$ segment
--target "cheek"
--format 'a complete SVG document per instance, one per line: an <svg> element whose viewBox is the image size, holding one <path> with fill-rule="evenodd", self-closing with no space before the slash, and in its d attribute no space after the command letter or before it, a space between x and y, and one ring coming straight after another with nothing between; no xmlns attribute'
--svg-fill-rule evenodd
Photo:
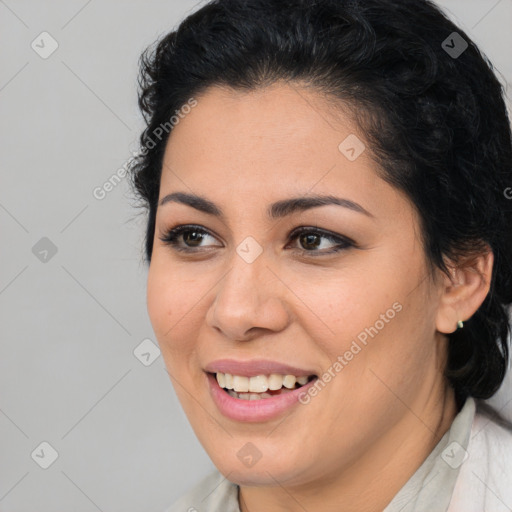
<svg viewBox="0 0 512 512"><path fill-rule="evenodd" d="M190 338L193 331L200 306L199 299L203 294L198 288L198 282L187 284L179 270L171 269L157 256L152 260L149 270L147 284L147 308L149 317L162 351L176 353L191 348Z"/></svg>
<svg viewBox="0 0 512 512"><path fill-rule="evenodd" d="M308 323L308 331L318 334L313 337L314 341L321 340L331 346L329 352L338 353L338 349L343 349L346 342L363 333L377 322L377 326L380 331L384 325L380 315L391 322L398 316L399 305L395 305L405 293L397 280L383 279L383 273L372 272L369 268L354 267L343 270L337 269L321 275L313 272L297 274L287 280L292 281L294 294L302 300L296 304L303 310L300 321Z"/></svg>
<svg viewBox="0 0 512 512"><path fill-rule="evenodd" d="M301 323L327 357L324 361L327 367L335 362L339 356L345 354L351 368L350 374L356 379L375 378L372 374L368 374L369 368L391 375L399 369L414 368L424 364L428 355L428 346L423 342L428 336L432 321L424 286L417 286L422 280L422 269L420 260L415 264L409 259L407 273L402 272L406 262L400 261L400 256L382 257L379 264L373 260L363 267L351 268L347 265L346 269L324 275L296 274L293 287L295 294L303 300L303 306L298 304Z"/></svg>
<svg viewBox="0 0 512 512"><path fill-rule="evenodd" d="M324 349L330 356L331 366L342 355L342 362L333 371L337 374L333 388L336 402L343 404L356 415L363 412L359 404L372 404L370 408L378 417L383 404L391 410L399 411L401 406L396 400L397 395L407 402L413 398L432 367L432 359L435 352L429 331L432 321L423 306L424 302L420 289L413 293L409 293L410 288L401 287L391 288L391 284L387 289L373 289L373 295L368 293L365 300L361 301L362 296L358 295L343 294L334 309L339 311L338 319L333 319L332 326L336 320L338 325L333 328L337 335L323 339Z"/></svg>
<svg viewBox="0 0 512 512"><path fill-rule="evenodd" d="M175 310L175 304L176 299L173 291L175 288L166 273L162 272L157 260L153 255L153 259L150 265L147 282L147 306L148 314L157 338L161 341L165 333L172 325L172 317Z"/></svg>

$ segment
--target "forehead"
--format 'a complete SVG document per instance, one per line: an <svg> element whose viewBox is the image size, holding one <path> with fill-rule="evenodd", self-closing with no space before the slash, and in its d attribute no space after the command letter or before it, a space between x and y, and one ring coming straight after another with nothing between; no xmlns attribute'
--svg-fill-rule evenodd
<svg viewBox="0 0 512 512"><path fill-rule="evenodd" d="M234 173L234 177L244 174L248 179L253 173L272 175L285 179L293 168L294 179L299 174L315 175L324 168L327 161L334 165L339 159L340 153L338 146L347 136L355 132L355 128L347 117L342 117L335 122L327 101L312 91L285 84L275 84L268 87L247 91L235 90L230 88L212 87L196 98L198 104L173 129L168 141L164 162L194 171L188 168L193 161L195 168L209 168L208 175Z"/></svg>
<svg viewBox="0 0 512 512"><path fill-rule="evenodd" d="M396 199L397 192L377 175L377 165L371 158L362 133L348 115L338 108L334 109L333 101L312 90L295 85L279 83L272 86L249 91L217 87L212 87L196 97L197 105L173 128L167 144L162 172L160 198L171 192L191 190L203 196L215 196L217 202L244 201L245 204L267 202L285 197L309 194L340 194L364 205L376 204L394 209L398 206ZM355 159L346 157L346 140L360 155Z"/></svg>

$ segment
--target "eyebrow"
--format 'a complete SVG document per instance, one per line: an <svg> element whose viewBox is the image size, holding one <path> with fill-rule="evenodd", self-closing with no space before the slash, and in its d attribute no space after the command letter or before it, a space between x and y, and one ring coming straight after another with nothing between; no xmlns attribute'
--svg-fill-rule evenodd
<svg viewBox="0 0 512 512"><path fill-rule="evenodd" d="M331 205L337 205L365 215L369 217L374 217L370 212L354 201L329 195L324 196L320 195L292 198L278 201L271 204L267 210L268 217L272 219L278 219L295 213L322 206ZM160 206L173 202L187 205L200 211L220 218L224 218L224 214L221 208L211 201L198 195L181 192L176 192L166 195L159 203Z"/></svg>

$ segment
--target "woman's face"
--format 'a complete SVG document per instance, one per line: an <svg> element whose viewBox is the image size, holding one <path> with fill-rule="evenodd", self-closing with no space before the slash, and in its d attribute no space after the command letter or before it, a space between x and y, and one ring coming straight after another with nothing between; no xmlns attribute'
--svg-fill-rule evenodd
<svg viewBox="0 0 512 512"><path fill-rule="evenodd" d="M298 86L278 84L257 91L243 92L213 87L197 98L198 104L174 129L168 141L161 178L160 200L177 193L195 195L207 201L208 213L201 202L186 204L178 197L159 206L148 283L148 312L174 387L194 431L219 470L232 481L248 485L303 484L343 470L360 461L385 437L389 444L371 455L385 460L413 430L428 434L428 418L421 418L441 380L444 346L434 327L440 294L428 276L417 214L405 196L377 176L377 167L362 144L365 136L341 112L334 115L325 98ZM267 387L298 387L288 375L317 377L297 391L261 391ZM250 383L255 396L227 394L214 379L216 371L229 376L219 376L222 386L234 385L242 394ZM175 246L162 240L171 228L194 225L174 237ZM339 203L311 204L310 199L329 196ZM286 203L299 197L304 203ZM292 234L303 226L305 233Z"/></svg>

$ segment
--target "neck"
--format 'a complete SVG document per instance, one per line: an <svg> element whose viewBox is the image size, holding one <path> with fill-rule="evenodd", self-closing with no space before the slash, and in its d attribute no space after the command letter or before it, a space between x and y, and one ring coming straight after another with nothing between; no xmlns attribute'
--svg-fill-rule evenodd
<svg viewBox="0 0 512 512"><path fill-rule="evenodd" d="M454 393L451 387L443 383L443 389L429 394L409 407L404 406L404 415L391 431L385 433L369 447L361 457L350 466L327 478L323 477L317 481L294 487L241 487L239 491L240 512L302 512L306 510L315 510L319 512L381 512L421 465L450 427L458 411Z"/></svg>

